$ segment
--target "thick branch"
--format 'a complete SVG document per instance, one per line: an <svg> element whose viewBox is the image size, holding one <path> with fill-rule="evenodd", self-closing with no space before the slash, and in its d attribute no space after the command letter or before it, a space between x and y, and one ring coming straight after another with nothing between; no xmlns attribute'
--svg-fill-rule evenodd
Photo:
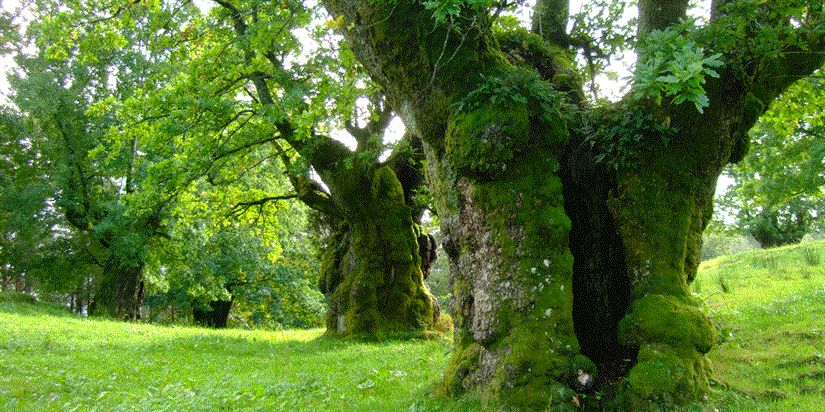
<svg viewBox="0 0 825 412"><path fill-rule="evenodd" d="M282 147L276 142L272 142L280 152L282 162L286 168L289 179L299 199L310 208L332 215L342 217L341 213L329 194L318 184L307 177L293 173L294 169L290 157Z"/></svg>
<svg viewBox="0 0 825 412"><path fill-rule="evenodd" d="M356 140L358 144L357 151L362 152L373 148L371 143L374 135L382 134L389 124L392 118L393 114L392 110L381 95L376 95L373 99L373 104L376 108L376 111L370 115L366 126L362 128L353 123L351 118L345 119L344 127Z"/></svg>
<svg viewBox="0 0 825 412"><path fill-rule="evenodd" d="M640 36L655 30L663 30L672 25L678 23L680 19L685 19L687 15L686 13L689 1L687 0L639 0L638 5L639 14L638 25L638 33Z"/></svg>
<svg viewBox="0 0 825 412"><path fill-rule="evenodd" d="M281 200L287 200L297 198L298 194L288 194L290 195L272 196L263 198L247 202L239 202L230 210L229 215L236 217L244 213L250 209L256 206L258 207L258 212L262 214L263 212L263 208L267 203L280 201Z"/></svg>

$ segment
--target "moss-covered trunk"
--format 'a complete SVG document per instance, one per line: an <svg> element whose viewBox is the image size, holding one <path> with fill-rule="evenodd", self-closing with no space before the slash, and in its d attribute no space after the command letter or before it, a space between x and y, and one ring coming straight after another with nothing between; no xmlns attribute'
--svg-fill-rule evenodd
<svg viewBox="0 0 825 412"><path fill-rule="evenodd" d="M622 402L628 410L648 410L651 401L667 406L694 401L707 393L711 366L704 355L715 345L715 328L690 295L688 286L695 274L694 255L698 250L697 239L704 227L704 219L695 217L706 216L710 195L698 179L677 165L670 165L668 169L649 168L642 171L620 173L617 196L609 202L617 217L619 230L624 244L626 262L631 284L631 304L627 314L619 325L619 339L623 345L639 349L637 363L626 378L626 389L623 394Z"/></svg>
<svg viewBox="0 0 825 412"><path fill-rule="evenodd" d="M716 340L713 326L688 293L688 284L695 278L701 246L701 236L711 214L715 183L724 165L740 158L747 149L747 130L786 83L767 71L768 86L759 89L754 83L757 67L731 65L704 85L710 104L701 114L689 103L627 101L603 118L584 103L566 53L532 34L517 31L493 37L486 14L467 7L453 22L436 22L418 1L323 0L326 8L339 19L348 44L374 81L381 85L408 129L426 142L428 179L444 234L454 294L450 308L455 320L455 349L437 389L451 395L479 391L490 404L502 403L513 410L576 410L583 402L575 391L614 389L616 397L593 407L623 411L668 410L674 405L699 400L707 391L711 368L705 356ZM643 1L640 33L667 27L682 16L686 2ZM542 16L566 16L565 2L539 2ZM592 359L603 365L608 376L598 377ZM571 44L565 35L555 45Z"/></svg>
<svg viewBox="0 0 825 412"><path fill-rule="evenodd" d="M569 385L582 376L586 379L595 376L595 365L580 354L572 317L573 287L573 258L568 247L570 221L564 214L561 179L545 171L558 169L557 157L552 147L542 147L522 153L518 160L508 164L508 172L496 181L477 182L454 173L452 166L433 151L428 159L431 183L436 183L442 227L447 237L445 247L450 259L453 299L451 310L455 318L455 348L439 387L445 393L455 395L481 389L487 401L505 403L523 410L543 410L549 403L558 406L571 404L574 394Z"/></svg>
<svg viewBox="0 0 825 412"><path fill-rule="evenodd" d="M135 256L124 256L118 253L112 253L107 259L104 267L100 284L92 305L92 315L99 316L105 316L125 320L135 321L140 318L140 307L144 298L143 271L143 263Z"/></svg>
<svg viewBox="0 0 825 412"><path fill-rule="evenodd" d="M422 235L420 227L413 221L412 210L406 203L401 183L389 166L357 164L351 168L321 174L328 183L336 203L341 204L347 222L334 237L325 255L319 287L330 299L326 322L328 334L357 338L373 339L402 334L420 334L432 328L438 317L438 307L424 281L418 239Z"/></svg>

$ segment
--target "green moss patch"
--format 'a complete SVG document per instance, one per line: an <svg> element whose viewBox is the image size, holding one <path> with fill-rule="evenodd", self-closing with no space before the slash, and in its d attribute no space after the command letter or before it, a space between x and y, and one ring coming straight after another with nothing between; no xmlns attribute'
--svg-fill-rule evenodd
<svg viewBox="0 0 825 412"><path fill-rule="evenodd" d="M709 319L697 306L683 301L673 296L657 295L652 294L633 302L630 313L621 320L619 327L622 344L629 346L638 346L644 343L656 342L677 346L691 346L701 353L706 353L714 346L716 339L716 331Z"/></svg>
<svg viewBox="0 0 825 412"><path fill-rule="evenodd" d="M529 125L526 106L514 104L507 107L502 107L490 105L481 107L468 113L460 113L450 122L446 136L446 152L459 174L481 180L491 180L500 176L507 170L507 166L514 156L525 148L529 139Z"/></svg>
<svg viewBox="0 0 825 412"><path fill-rule="evenodd" d="M638 356L638 362L625 379L625 390L622 395L621 403L629 410L644 411L672 410L674 405L682 405L696 400L709 391L708 377L711 372L710 365L703 355L691 349L678 350L667 344L649 344L642 347Z"/></svg>

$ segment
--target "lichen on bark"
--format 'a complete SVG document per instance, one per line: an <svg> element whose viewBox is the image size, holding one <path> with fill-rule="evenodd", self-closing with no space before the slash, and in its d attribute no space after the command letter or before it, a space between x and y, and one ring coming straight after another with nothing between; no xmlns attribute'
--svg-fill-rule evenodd
<svg viewBox="0 0 825 412"><path fill-rule="evenodd" d="M582 356L574 331L572 313L572 255L567 244L571 222L565 213L559 159L569 136L558 109L545 113L514 102L510 105L483 105L468 113L456 113L447 126L444 155L431 146L428 152L429 179L439 210L451 264L454 301L451 308L454 315L456 348L438 388L445 394L458 394L479 389L490 404L498 402L526 410L540 410L551 404L567 405L575 394L566 386L576 365L582 365L595 375L595 365Z"/></svg>

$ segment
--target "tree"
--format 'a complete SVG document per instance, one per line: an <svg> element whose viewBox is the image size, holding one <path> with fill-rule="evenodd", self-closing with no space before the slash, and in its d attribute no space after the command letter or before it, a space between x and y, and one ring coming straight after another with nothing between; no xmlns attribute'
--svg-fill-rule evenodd
<svg viewBox="0 0 825 412"><path fill-rule="evenodd" d="M143 274L145 250L153 239L164 235L163 226L166 208L174 198L157 196L154 203L136 201L146 175L146 164L163 155L162 151L142 145L115 111L106 112L100 108L102 102L123 100L140 93L143 88L164 84L163 74L172 75L167 66L158 62L161 56L151 56L148 52L158 39L153 32L158 29L148 20L144 9L136 6L129 11L129 23L118 27L116 33L89 26L67 24L65 8L56 2L41 2L32 7L32 12L44 18L28 24L25 35L14 46L14 57L18 67L8 78L13 90L12 101L27 119L33 132L52 143L37 155L50 162L55 173L49 176L52 191L49 195L72 229L75 248L65 250L64 262L81 258L100 267L94 301L90 306L90 313L132 320L137 319L144 292ZM171 15L165 24L168 29L198 10L190 4L188 9L164 10ZM67 44L50 42L55 30L68 30ZM130 143L124 146L114 145L112 136L123 135ZM85 8L81 11L87 19L101 18L94 11Z"/></svg>
<svg viewBox="0 0 825 412"><path fill-rule="evenodd" d="M333 278L324 274L324 290L330 295L329 334L374 338L398 332L422 332L434 324L438 311L424 281L419 253L420 213L412 192L417 186L396 173L403 153L382 162L382 133L392 115L379 93L365 93L370 116L361 115L357 101L360 81L351 54L335 45L304 64L297 57L301 46L294 33L308 23L314 11L299 2L268 3L216 1L207 19L193 19L189 25L170 29L167 47L159 49L178 64L174 79L167 87L148 89L146 94L111 103L138 122L140 127L130 130L146 145L177 153L152 165L143 187L160 188L154 193L171 193L202 176L209 180L214 171L240 157L254 165L256 157L248 155L263 148L264 158L281 158L292 179L293 193L272 193L253 199L243 199L238 205L244 208L296 197L313 208L347 221L336 250L346 251L348 265ZM116 31L133 7L103 6L91 15L113 16L109 19L94 19L91 26L102 32ZM347 129L358 142L353 150L326 134L335 124ZM72 32L64 27L56 36L57 51L66 47ZM84 19L85 10L64 13L74 21ZM311 180L312 174L319 176L326 188ZM154 18L163 20L163 8L159 8ZM335 257L327 268L338 267ZM120 145L128 149L128 141L120 140ZM345 91L349 85L357 91Z"/></svg>
<svg viewBox="0 0 825 412"><path fill-rule="evenodd" d="M736 218L736 227L753 236L763 248L773 247L799 242L806 233L819 227L823 211L823 159L825 155L825 147L822 142L825 135L824 97L822 77L814 76L799 82L787 91L764 115L752 132L751 148L742 162L728 167L724 172L734 180L722 200L721 206Z"/></svg>
<svg viewBox="0 0 825 412"><path fill-rule="evenodd" d="M274 192L284 192L290 185L278 160L263 162L247 173L233 174L234 167L225 167L212 176L212 182L221 184L215 186L203 179L193 184L191 189L179 196L169 223L169 238L161 241L161 247L153 248L148 257L146 273L150 286L147 298L155 314L166 308L182 309L185 314L191 313L195 324L213 327L227 327L230 311L238 321L254 327L321 327L323 296L311 287L317 275L319 265L304 233L306 207L297 202L266 202L254 207L238 206L243 200Z"/></svg>
<svg viewBox="0 0 825 412"><path fill-rule="evenodd" d="M67 246L54 228L62 222L49 204L51 187L46 177L55 171L49 161L40 155L48 144L41 135L30 133L23 117L8 108L3 108L0 114L0 234L0 260L2 264L3 279L0 288L28 292L49 281L53 270L67 269L63 264L58 269L50 258L59 253L61 248Z"/></svg>
<svg viewBox="0 0 825 412"><path fill-rule="evenodd" d="M747 151L749 129L775 98L798 79L823 66L823 7L820 1L762 2L713 0L708 17L694 24L686 20L688 1L639 0L637 57L632 89L621 103L604 109L583 102L567 45L546 34L521 31L494 34L493 18L511 2L487 1L398 1L324 0L325 5L356 56L410 130L422 139L427 157L427 175L447 244L453 279L456 347L439 388L452 396L477 389L487 398L523 410L573 410L574 388L587 388L598 363L632 359L632 367L617 389L617 410L654 410L694 401L707 394L711 367L705 355L715 344L715 330L687 291L698 267L702 232L711 218L716 180L726 164L740 161ZM565 27L567 4L563 1L539 1L534 18L545 22L540 27Z"/></svg>
<svg viewBox="0 0 825 412"><path fill-rule="evenodd" d="M294 33L302 29L319 10L296 1L276 3L254 1L236 2L216 0L208 17L192 16L185 25L177 24L189 2L170 2L160 5L101 3L98 8L73 4L56 13L48 37L50 54L61 55L74 51L75 27L83 27L94 35L84 56L125 41L123 36L135 30L152 39L140 51L152 50L151 74L142 80L144 94L98 101L95 111L114 112L125 125L122 132L110 137L121 150L130 151L132 140L164 153L163 159L150 164L141 187L154 189L132 196L144 210L202 177L210 179L213 172L239 157L255 161L248 154L262 147L269 149L265 157L279 157L289 170L295 193L277 193L240 202L238 206L251 206L295 197L314 208L347 221L339 250L349 250L346 268L333 270L337 276L324 276L325 291L330 295L329 334L373 338L397 332L423 332L435 323L438 310L423 280L418 238L426 239L416 221L421 215L412 192L418 185L403 180L388 163L398 166L400 162L379 160L383 151L382 133L393 114L381 97L364 79L350 52L335 41L322 38L320 50L309 62L298 59L302 45ZM347 129L358 142L353 150L328 135L334 126ZM319 176L326 188L313 182L312 175ZM329 37L325 28L316 35ZM367 96L365 104L359 103L359 96ZM391 158L411 158L400 154Z"/></svg>

